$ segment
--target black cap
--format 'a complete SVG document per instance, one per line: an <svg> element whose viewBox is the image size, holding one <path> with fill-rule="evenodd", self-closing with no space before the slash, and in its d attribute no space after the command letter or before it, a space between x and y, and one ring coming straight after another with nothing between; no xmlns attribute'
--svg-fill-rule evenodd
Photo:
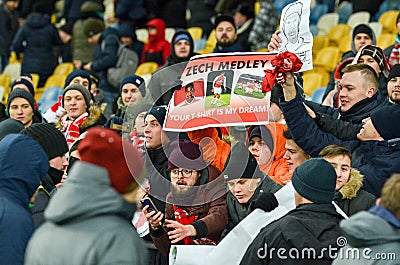
<svg viewBox="0 0 400 265"><path fill-rule="evenodd" d="M215 18L215 24L214 22L215 27L213 28L217 28L217 27L221 22L226 21L232 24L236 31L236 28L234 20L232 16L222 15L220 15Z"/></svg>

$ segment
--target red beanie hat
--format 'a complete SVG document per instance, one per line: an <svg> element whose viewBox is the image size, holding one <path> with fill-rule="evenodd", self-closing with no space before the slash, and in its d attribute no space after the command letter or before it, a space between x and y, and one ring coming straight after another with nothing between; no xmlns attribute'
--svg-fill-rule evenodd
<svg viewBox="0 0 400 265"><path fill-rule="evenodd" d="M122 194L126 193L136 188L143 179L144 175L144 168L143 159L134 147L127 141L122 139L120 135L113 130L107 128L95 127L87 131L87 134L78 146L78 150L82 161L96 165L106 169L108 172L111 186L117 191Z"/></svg>

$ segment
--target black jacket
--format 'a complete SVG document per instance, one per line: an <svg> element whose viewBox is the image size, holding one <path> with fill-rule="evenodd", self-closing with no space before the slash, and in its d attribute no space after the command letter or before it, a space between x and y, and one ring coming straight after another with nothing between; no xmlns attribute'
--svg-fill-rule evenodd
<svg viewBox="0 0 400 265"><path fill-rule="evenodd" d="M18 29L18 18L16 12L8 9L5 3L1 4L0 5L0 56L7 56L7 58L10 54L10 47L13 39Z"/></svg>
<svg viewBox="0 0 400 265"><path fill-rule="evenodd" d="M114 88L107 80L107 70L112 67L116 65L118 57L117 57L119 45L119 39L117 30L109 27L101 34L98 45L95 48L93 54L93 59L92 63L91 68L96 74L99 78L99 87L103 90L110 92L118 93L118 88ZM104 48L102 50L102 45ZM104 42L103 46L102 42Z"/></svg>
<svg viewBox="0 0 400 265"><path fill-rule="evenodd" d="M332 257L329 256L329 248L337 248L336 251L331 251L333 255L338 252L337 238L343 234L339 227L339 223L342 218L336 211L332 204L303 204L298 206L283 217L275 221L263 228L248 248L240 264L244 265L249 264L253 265L260 264L319 264L332 264ZM312 251L309 259L301 259L302 250L311 248L314 250L318 259L313 259ZM298 250L300 259L291 259L290 253L295 253L294 248ZM281 256L286 256L287 259L278 258L277 254L280 247L286 252L279 251ZM304 257L308 257L307 251L304 251ZM268 256L271 251L273 256ZM275 247L275 251L270 250Z"/></svg>
<svg viewBox="0 0 400 265"><path fill-rule="evenodd" d="M58 46L62 44L61 40L55 27L51 24L48 16L36 13L33 13L27 18L27 22L19 29L13 41L13 48L18 53L24 53L24 57L22 63L22 74L34 73L38 73L40 76L39 86L44 85L44 81L52 74L57 63L57 54L54 50L54 46Z"/></svg>

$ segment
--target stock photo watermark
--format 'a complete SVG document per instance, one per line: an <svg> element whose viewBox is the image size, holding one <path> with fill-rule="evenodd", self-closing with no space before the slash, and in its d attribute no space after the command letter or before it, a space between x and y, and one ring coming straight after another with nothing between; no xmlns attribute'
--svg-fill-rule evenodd
<svg viewBox="0 0 400 265"><path fill-rule="evenodd" d="M329 245L329 246L321 249L317 249L312 247L300 249L294 248L279 248L269 247L267 243L263 243L265 245L257 250L257 257L260 259L272 259L276 257L283 260L290 259L307 260L320 259L328 257L332 259L338 259L361 260L359 259L368 260L396 260L397 257L395 252L375 252L370 248L366 248L360 249L347 246L347 239L342 236L337 238L336 246Z"/></svg>

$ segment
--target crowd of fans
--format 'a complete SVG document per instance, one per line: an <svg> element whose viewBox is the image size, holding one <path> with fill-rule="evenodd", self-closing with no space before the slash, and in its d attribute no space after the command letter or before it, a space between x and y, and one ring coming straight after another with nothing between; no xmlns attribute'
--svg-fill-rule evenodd
<svg viewBox="0 0 400 265"><path fill-rule="evenodd" d="M225 126L177 132L163 130L172 94L181 87L180 77L189 59L195 55L195 41L186 28L196 26L203 28L203 39L215 33L215 53L256 51L262 48L277 52L282 42L276 29L279 23L273 0L259 0L260 12L255 16L254 1L141 1L119 0L113 3L114 14L105 16L107 1L64 0L62 12L57 14L54 1L4 0L0 5L0 71L6 67L12 52L22 61L20 76L12 82L4 104L0 106L0 264L167 264L171 245L217 245L256 208L269 213L280 205L274 193L289 183L293 184L295 209L263 228L247 249L240 264L311 264L400 264L400 123L396 122L400 115L400 13L395 21L398 30L395 43L384 51L377 46L373 30L364 23L353 28L351 51L345 54L334 71L321 105L305 97L300 73L287 72L276 81L271 93L268 117L270 123L247 126ZM109 69L116 66L122 45L136 53L137 63L154 62L159 66L149 80L134 74L124 77L117 86L109 81ZM72 62L76 68L67 75L59 97L46 109L40 109L35 99L36 86L42 87L59 62ZM266 246L285 251L311 249L322 255L282 258L278 252L261 255L259 250ZM356 249L369 251L371 258L384 253L388 258L370 263L365 255L356 260L340 255L341 250ZM209 108L217 108L225 78L222 73L213 85L214 96ZM198 101L192 84L185 87L185 105ZM139 26L148 29L148 42L141 43L134 32ZM166 27L177 28L170 42L165 37ZM341 236L348 240L346 247L338 242ZM38 85L34 84L32 74L39 74ZM334 247L333 253L323 251Z"/></svg>

